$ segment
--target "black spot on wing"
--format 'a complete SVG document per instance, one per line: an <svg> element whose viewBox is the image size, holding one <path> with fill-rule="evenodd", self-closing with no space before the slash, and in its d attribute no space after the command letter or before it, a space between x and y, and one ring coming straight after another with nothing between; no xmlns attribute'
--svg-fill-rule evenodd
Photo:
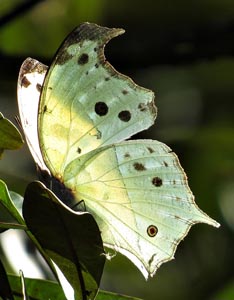
<svg viewBox="0 0 234 300"><path fill-rule="evenodd" d="M81 65L83 65L87 63L88 63L89 59L89 55L87 53L83 53L79 56L78 60L78 64Z"/></svg>
<svg viewBox="0 0 234 300"><path fill-rule="evenodd" d="M97 102L95 105L95 110L96 114L98 114L100 116L105 116L107 114L109 109L106 103L104 102Z"/></svg>
<svg viewBox="0 0 234 300"><path fill-rule="evenodd" d="M43 108L43 113L44 113L48 111L47 106L46 104Z"/></svg>
<svg viewBox="0 0 234 300"><path fill-rule="evenodd" d="M124 95L128 94L128 91L126 90L122 90L122 94Z"/></svg>
<svg viewBox="0 0 234 300"><path fill-rule="evenodd" d="M156 178L155 176L152 180L152 184L157 187L160 187L162 184L162 179L156 176Z"/></svg>
<svg viewBox="0 0 234 300"><path fill-rule="evenodd" d="M47 113L51 114L52 112L50 109L49 110L47 105L44 105L42 109L39 111L44 114Z"/></svg>
<svg viewBox="0 0 234 300"><path fill-rule="evenodd" d="M129 111L125 110L126 111L121 111L118 115L118 117L121 121L126 122L128 122L131 118L131 113Z"/></svg>
<svg viewBox="0 0 234 300"><path fill-rule="evenodd" d="M153 148L149 147L147 147L147 148L149 152L150 153L154 153L155 151Z"/></svg>
<svg viewBox="0 0 234 300"><path fill-rule="evenodd" d="M135 162L133 165L135 169L135 170L139 171L143 171L146 170L145 166L141 163Z"/></svg>
<svg viewBox="0 0 234 300"><path fill-rule="evenodd" d="M82 151L80 147L78 147L77 150L77 151L79 155Z"/></svg>

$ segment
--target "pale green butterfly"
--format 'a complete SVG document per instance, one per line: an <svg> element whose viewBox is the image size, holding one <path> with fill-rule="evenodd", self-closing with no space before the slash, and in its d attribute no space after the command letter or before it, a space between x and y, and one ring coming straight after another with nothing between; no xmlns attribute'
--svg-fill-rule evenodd
<svg viewBox="0 0 234 300"><path fill-rule="evenodd" d="M193 224L201 222L218 227L219 225L198 208L194 201L194 197L187 183L187 178L176 156L167 145L154 140L139 140L123 141L134 134L147 128L153 124L156 117L153 92L137 85L129 78L117 72L105 59L104 46L110 39L123 33L122 29L111 29L84 22L68 36L59 49L49 69L38 61L28 58L21 67L18 84L18 99L21 121L28 144L35 161L41 170L47 171L52 177L52 182L61 182L61 187L66 187L66 194L54 190L66 204L73 205L83 202L86 209L93 214L99 226L104 245L125 255L138 267L146 278L154 275L157 269L162 263L172 259L178 244L185 236Z"/></svg>

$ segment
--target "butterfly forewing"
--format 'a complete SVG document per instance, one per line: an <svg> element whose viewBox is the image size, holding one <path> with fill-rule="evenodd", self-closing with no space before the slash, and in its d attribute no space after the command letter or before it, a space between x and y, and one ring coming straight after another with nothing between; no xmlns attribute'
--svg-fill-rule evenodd
<svg viewBox="0 0 234 300"><path fill-rule="evenodd" d="M39 136L41 147L46 164L50 166L55 176L59 177L68 163L75 158L99 147L121 141L142 130L147 128L153 124L156 114L156 110L153 100L154 96L153 92L138 86L129 78L119 73L104 59L104 45L112 38L122 33L123 29L111 29L98 26L94 24L84 23L70 34L59 50L46 76L41 98L39 120Z"/></svg>
<svg viewBox="0 0 234 300"><path fill-rule="evenodd" d="M44 79L47 70L47 66L32 58L27 58L23 63L19 73L17 93L18 91L18 105L20 116L21 125L29 148L32 155L36 163L40 168L42 170L48 170L44 162L39 145L37 124L39 100Z"/></svg>

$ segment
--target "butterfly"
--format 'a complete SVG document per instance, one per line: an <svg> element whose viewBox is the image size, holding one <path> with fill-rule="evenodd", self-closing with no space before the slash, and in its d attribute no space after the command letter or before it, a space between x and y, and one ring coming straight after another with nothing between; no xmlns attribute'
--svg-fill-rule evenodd
<svg viewBox="0 0 234 300"><path fill-rule="evenodd" d="M104 47L109 40L123 33L123 29L101 27L95 24L83 23L68 35L57 52L49 69L45 65L31 58L26 59L21 67L18 82L18 105L22 125L29 148L36 163L41 170L49 175L52 185L52 189L66 205L82 207L93 215L98 225L105 246L126 256L136 265L146 278L153 275L161 264L173 258L177 245L185 236L193 224L201 222L217 227L220 225L199 209L194 201L194 197L188 185L187 178L176 155L167 145L155 140L127 140L133 135L153 125L157 114L153 92L137 85L128 77L117 72L106 59L104 55Z"/></svg>

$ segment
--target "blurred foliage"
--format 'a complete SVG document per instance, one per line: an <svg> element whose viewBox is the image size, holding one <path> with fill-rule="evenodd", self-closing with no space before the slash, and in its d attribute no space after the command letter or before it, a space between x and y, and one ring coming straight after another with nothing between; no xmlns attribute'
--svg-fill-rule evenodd
<svg viewBox="0 0 234 300"><path fill-rule="evenodd" d="M51 0L49 1L36 1L38 2L32 10L22 18L17 18L3 29L0 34L0 42L2 51L3 51L9 54L22 54L26 55L31 52L37 55L46 56L50 56L54 54L55 50L53 47L57 47L56 44L61 42L72 28L82 21L89 20L94 20L97 22L101 21L101 17L104 0L92 0L74 1L68 0L65 4L63 0ZM27 36L23 35L27 32ZM75 19L77 22L73 23ZM9 1L7 2L11 5Z"/></svg>
<svg viewBox="0 0 234 300"><path fill-rule="evenodd" d="M0 134L1 138L0 143L0 159L2 158L2 154L5 149L12 150L19 149L23 144L23 140L20 133L14 125L1 114L1 111L0 113Z"/></svg>
<svg viewBox="0 0 234 300"><path fill-rule="evenodd" d="M234 282L231 282L227 284L213 299L214 300L233 300L234 298Z"/></svg>
<svg viewBox="0 0 234 300"><path fill-rule="evenodd" d="M102 288L144 298L146 300L157 299L172 300L228 300L233 298L234 276L233 268L234 262L233 254L234 248L234 213L233 209L234 197L234 124L233 120L234 112L234 2L230 0L156 0L141 1L73 0L16 1L0 0L0 61L1 65L0 76L0 110L4 115L12 120L17 111L16 104L16 84L19 68L22 62L28 55L46 62L50 61L60 43L73 28L83 21L95 22L101 25L124 28L126 33L109 44L106 49L106 55L116 69L133 77L137 83L152 89L156 92L156 103L159 111L155 126L137 136L141 138L153 138L167 143L177 153L188 176L190 185L195 195L198 205L214 218L222 224L219 230L203 225L194 226L186 239L179 247L174 261L164 265L160 268L155 277L146 282L131 263L119 255L106 265L102 282ZM0 175L13 190L23 193L26 184L36 176L32 161L25 146L23 150L6 153L0 167ZM18 8L26 3L31 4L30 10Z"/></svg>

